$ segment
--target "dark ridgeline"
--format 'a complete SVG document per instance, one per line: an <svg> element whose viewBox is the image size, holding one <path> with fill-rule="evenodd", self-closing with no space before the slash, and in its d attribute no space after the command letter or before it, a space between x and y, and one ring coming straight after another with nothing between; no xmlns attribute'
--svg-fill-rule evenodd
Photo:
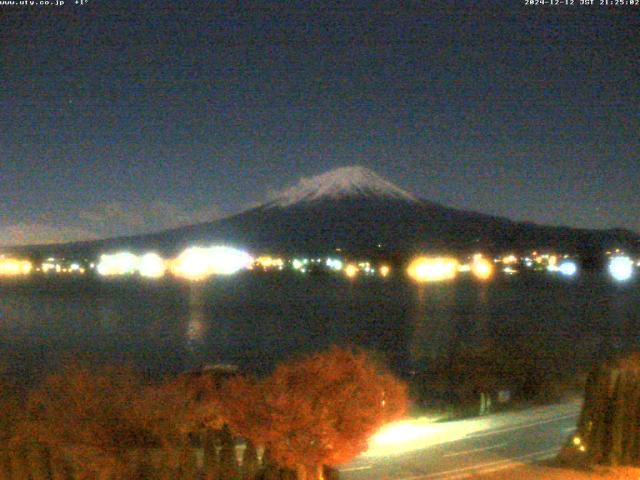
<svg viewBox="0 0 640 480"><path fill-rule="evenodd" d="M269 202L223 219L150 234L49 246L15 247L13 251L40 258L53 254L93 257L100 252L127 249L137 251L156 250L166 255L174 255L187 246L223 243L246 248L254 252L268 252L282 254L317 254L333 252L339 247L343 252L358 255L397 257L401 259L418 251L469 252L480 250L488 252L519 251L546 248L579 255L586 267L596 267L602 260L600 256L604 250L617 247L640 252L640 235L628 230L592 230L540 225L450 208L418 198L383 179L370 170L360 167L345 167L310 179L302 180L299 185L286 190Z"/></svg>

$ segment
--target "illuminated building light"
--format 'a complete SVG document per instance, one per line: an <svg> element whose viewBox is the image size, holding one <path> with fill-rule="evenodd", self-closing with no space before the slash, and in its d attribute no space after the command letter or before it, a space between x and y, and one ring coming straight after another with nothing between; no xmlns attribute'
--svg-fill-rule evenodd
<svg viewBox="0 0 640 480"><path fill-rule="evenodd" d="M55 270L56 265L52 263L46 262L42 264L41 267L42 272L46 273L52 270Z"/></svg>
<svg viewBox="0 0 640 480"><path fill-rule="evenodd" d="M434 282L450 280L454 279L458 273L459 265L457 259L446 257L419 257L412 261L407 270L408 275L417 282Z"/></svg>
<svg viewBox="0 0 640 480"><path fill-rule="evenodd" d="M518 258L515 255L511 254L502 258L502 262L507 265L514 264L518 262Z"/></svg>
<svg viewBox="0 0 640 480"><path fill-rule="evenodd" d="M467 272L471 272L471 268L472 269L470 264L463 264L459 266L458 271L461 272L465 273Z"/></svg>
<svg viewBox="0 0 640 480"><path fill-rule="evenodd" d="M292 263L292 265L295 270L299 270L303 267L303 263L302 261L298 259L294 259Z"/></svg>
<svg viewBox="0 0 640 480"><path fill-rule="evenodd" d="M519 273L517 272L519 271L512 267L505 267L502 271L507 274L509 275L513 275Z"/></svg>
<svg viewBox="0 0 640 480"><path fill-rule="evenodd" d="M380 274L382 277L386 277L389 275L390 271L390 267L386 265L382 265L379 269Z"/></svg>
<svg viewBox="0 0 640 480"><path fill-rule="evenodd" d="M70 263L69 270L71 272L79 272L80 270L80 265L76 263L72 263L71 265Z"/></svg>
<svg viewBox="0 0 640 480"><path fill-rule="evenodd" d="M581 441L580 437L577 436L573 438L572 443L576 446L581 445Z"/></svg>
<svg viewBox="0 0 640 480"><path fill-rule="evenodd" d="M556 268L558 272L565 276L574 276L577 272L577 266L575 262L570 260L565 260L559 264Z"/></svg>
<svg viewBox="0 0 640 480"><path fill-rule="evenodd" d="M284 261L280 258L275 258L270 256L261 256L255 259L255 266L259 267L266 271L275 268L281 269L284 265Z"/></svg>
<svg viewBox="0 0 640 480"><path fill-rule="evenodd" d="M119 253L101 255L100 259L97 266L97 272L103 276L115 276L132 274L137 271L139 263L139 258L134 254L130 252L117 252ZM60 272L59 265L56 266L56 271Z"/></svg>
<svg viewBox="0 0 640 480"><path fill-rule="evenodd" d="M343 263L341 260L333 258L328 258L327 257L326 262L327 267L332 269L336 271L339 271L343 269Z"/></svg>
<svg viewBox="0 0 640 480"><path fill-rule="evenodd" d="M272 257L268 256L261 256L255 259L255 261L256 265L260 266L265 269L271 268L273 265L274 260Z"/></svg>
<svg viewBox="0 0 640 480"><path fill-rule="evenodd" d="M482 280L487 280L491 278L494 272L494 268L492 264L487 260L481 257L474 257L474 261L471 265L471 272L477 279Z"/></svg>
<svg viewBox="0 0 640 480"><path fill-rule="evenodd" d="M201 280L212 275L228 275L233 274L243 269L247 269L253 263L253 259L247 252L224 246L214 246L209 248L197 247L193 247L185 249L172 263L171 270L174 275L191 280Z"/></svg>
<svg viewBox="0 0 640 480"><path fill-rule="evenodd" d="M557 264L557 260L558 260L556 255L550 255L548 258L548 265L552 266L556 266Z"/></svg>
<svg viewBox="0 0 640 480"><path fill-rule="evenodd" d="M632 260L628 257L624 256L616 256L611 258L608 268L610 275L617 281L626 281L630 279L633 275L633 264Z"/></svg>
<svg viewBox="0 0 640 480"><path fill-rule="evenodd" d="M0 276L4 276L8 277L17 276L27 275L32 272L33 267L31 262L27 260L23 260L12 258L0 258Z"/></svg>
<svg viewBox="0 0 640 480"><path fill-rule="evenodd" d="M344 269L345 273L348 278L355 278L358 272L358 268L357 266L352 264L348 264Z"/></svg>
<svg viewBox="0 0 640 480"><path fill-rule="evenodd" d="M142 277L151 278L158 278L163 277L167 269L165 260L155 253L147 253L140 258L139 262L138 271Z"/></svg>

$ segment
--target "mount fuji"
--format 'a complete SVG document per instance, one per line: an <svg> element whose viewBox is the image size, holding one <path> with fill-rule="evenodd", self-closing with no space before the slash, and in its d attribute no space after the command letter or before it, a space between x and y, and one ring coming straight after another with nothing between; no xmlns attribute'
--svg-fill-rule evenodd
<svg viewBox="0 0 640 480"><path fill-rule="evenodd" d="M311 203L324 200L337 200L347 198L384 198L398 200L402 200L413 203L419 203L418 199L411 194L384 179L371 170L357 166L355 167L342 167L308 179L304 178L299 181L297 185L286 189L277 194L273 200L265 206L270 207L288 207L298 204Z"/></svg>
<svg viewBox="0 0 640 480"><path fill-rule="evenodd" d="M89 255L114 249L155 250L172 256L187 246L199 244L223 243L243 247L254 253L289 254L319 254L333 252L337 249L356 255L382 254L403 256L418 251L468 252L477 250L496 251L551 248L584 256L599 255L604 249L619 246L635 251L640 251L640 235L626 230L591 230L545 226L514 221L504 218L450 208L420 198L391 183L367 168L356 166L339 168L311 178L303 178L297 184L272 195L267 202L226 218L151 234L46 247L32 247L30 251L44 254L53 251Z"/></svg>

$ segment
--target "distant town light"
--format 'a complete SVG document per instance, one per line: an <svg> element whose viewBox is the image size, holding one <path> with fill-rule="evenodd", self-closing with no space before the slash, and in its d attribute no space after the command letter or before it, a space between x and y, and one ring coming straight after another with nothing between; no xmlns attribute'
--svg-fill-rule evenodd
<svg viewBox="0 0 640 480"><path fill-rule="evenodd" d="M577 266L575 262L570 260L566 260L562 262L557 266L557 268L558 272L565 276L574 276L577 272Z"/></svg>
<svg viewBox="0 0 640 480"><path fill-rule="evenodd" d="M493 275L494 271L494 267L489 261L485 259L480 256L475 256L471 265L471 272L477 279L482 280L486 280L490 279Z"/></svg>
<svg viewBox="0 0 640 480"><path fill-rule="evenodd" d="M518 262L518 258L515 255L511 254L502 258L502 262L506 265L509 265L514 264Z"/></svg>
<svg viewBox="0 0 640 480"><path fill-rule="evenodd" d="M148 278L159 278L165 275L166 269L166 264L165 260L155 253L147 253L140 258L139 265L139 272L141 276Z"/></svg>
<svg viewBox="0 0 640 480"><path fill-rule="evenodd" d="M174 275L191 280L201 280L212 275L227 275L236 273L240 270L248 268L253 262L252 258L247 252L224 246L214 246L209 248L197 247L193 247L185 249L172 263L171 270Z"/></svg>
<svg viewBox="0 0 640 480"><path fill-rule="evenodd" d="M112 276L132 274L138 269L139 259L136 255L130 252L125 251L112 254L105 254L101 256L97 266L97 272L103 276ZM56 266L56 271L60 273L59 265Z"/></svg>
<svg viewBox="0 0 640 480"><path fill-rule="evenodd" d="M259 267L266 271L268 270L275 269L282 270L284 266L284 262L282 258L272 257L267 255L263 255L255 259L255 266ZM250 266L251 269L254 266Z"/></svg>
<svg viewBox="0 0 640 480"><path fill-rule="evenodd" d="M341 260L334 258L327 258L326 261L326 266L334 270L339 271L343 269L343 263Z"/></svg>
<svg viewBox="0 0 640 480"><path fill-rule="evenodd" d="M355 278L358 272L358 268L357 266L352 264L348 264L344 269L345 273L348 278Z"/></svg>
<svg viewBox="0 0 640 480"><path fill-rule="evenodd" d="M620 282L629 280L633 275L633 261L629 257L625 256L616 256L611 258L608 268L610 274L615 280Z"/></svg>
<svg viewBox="0 0 640 480"><path fill-rule="evenodd" d="M390 271L390 267L386 265L382 265L379 269L380 274L382 277L386 277L389 275Z"/></svg>
<svg viewBox="0 0 640 480"><path fill-rule="evenodd" d="M518 273L518 270L512 267L509 266L502 269L503 272L509 275L513 275Z"/></svg>
<svg viewBox="0 0 640 480"><path fill-rule="evenodd" d="M33 267L31 261L12 258L0 258L0 276L15 276L28 275L32 271Z"/></svg>
<svg viewBox="0 0 640 480"><path fill-rule="evenodd" d="M454 279L458 272L459 264L456 259L448 257L418 257L411 262L407 270L408 275L414 280L421 283L426 282L434 282L450 280Z"/></svg>

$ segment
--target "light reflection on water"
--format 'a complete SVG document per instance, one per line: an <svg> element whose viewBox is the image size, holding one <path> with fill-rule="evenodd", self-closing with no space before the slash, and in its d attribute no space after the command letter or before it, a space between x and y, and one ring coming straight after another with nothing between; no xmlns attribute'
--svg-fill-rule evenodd
<svg viewBox="0 0 640 480"><path fill-rule="evenodd" d="M156 373L178 371L208 363L239 363L250 368L267 369L276 361L296 352L321 349L332 343L354 344L381 352L398 369L405 370L428 359L453 351L460 344L480 344L488 339L501 348L517 348L522 345L538 344L568 351L567 364L583 365L608 352L640 346L640 283L619 287L595 276L570 282L539 277L522 277L483 283L467 280L419 286L398 279L350 281L333 277L290 277L284 274L276 276L244 276L188 285L165 282L115 282L21 287L0 284L0 354L11 371L27 375L38 369L53 368L64 354L91 354L102 359L130 361Z"/></svg>
<svg viewBox="0 0 640 480"><path fill-rule="evenodd" d="M189 293L189 312L185 335L187 346L191 351L195 351L199 344L203 343L207 327L206 314L206 301L204 289L200 283L195 283L190 286Z"/></svg>

